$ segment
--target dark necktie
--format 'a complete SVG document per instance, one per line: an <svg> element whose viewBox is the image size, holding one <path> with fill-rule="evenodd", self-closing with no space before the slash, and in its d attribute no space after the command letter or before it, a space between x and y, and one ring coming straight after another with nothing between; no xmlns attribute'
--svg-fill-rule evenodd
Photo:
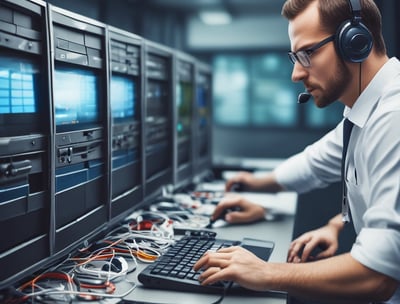
<svg viewBox="0 0 400 304"><path fill-rule="evenodd" d="M347 151L349 141L351 133L353 127L353 123L346 118L344 121L343 126L343 143L342 158L341 167L342 189L342 219L344 223L346 223L350 222L350 212L348 204L347 195L347 189L345 179L345 162Z"/></svg>

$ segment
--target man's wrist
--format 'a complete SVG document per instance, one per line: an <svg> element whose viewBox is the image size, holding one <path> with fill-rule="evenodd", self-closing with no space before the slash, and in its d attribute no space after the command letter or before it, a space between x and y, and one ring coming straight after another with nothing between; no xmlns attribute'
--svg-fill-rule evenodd
<svg viewBox="0 0 400 304"><path fill-rule="evenodd" d="M344 224L341 218L341 214L336 216L330 220L329 221L327 225L332 227L336 229L339 233L344 227Z"/></svg>

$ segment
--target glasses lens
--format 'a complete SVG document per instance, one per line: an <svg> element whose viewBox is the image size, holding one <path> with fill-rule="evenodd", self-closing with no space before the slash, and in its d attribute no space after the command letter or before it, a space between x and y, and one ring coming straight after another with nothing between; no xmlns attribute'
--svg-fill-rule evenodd
<svg viewBox="0 0 400 304"><path fill-rule="evenodd" d="M288 56L290 60L292 63L293 64L295 64L296 60L297 62L296 55L292 52L288 52Z"/></svg>
<svg viewBox="0 0 400 304"><path fill-rule="evenodd" d="M300 51L295 54L297 54L297 58L300 63L303 67L310 67L310 58L306 51Z"/></svg>

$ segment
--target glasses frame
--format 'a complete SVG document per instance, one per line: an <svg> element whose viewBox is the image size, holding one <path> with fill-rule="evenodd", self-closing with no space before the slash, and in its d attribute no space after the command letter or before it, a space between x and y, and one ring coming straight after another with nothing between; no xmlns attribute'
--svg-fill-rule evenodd
<svg viewBox="0 0 400 304"><path fill-rule="evenodd" d="M303 67L307 68L311 67L311 55L317 50L326 44L332 41L334 41L335 37L335 35L331 35L314 45L309 48L304 50L300 50L296 52L292 52L290 51L288 52L288 56L291 62L294 64L298 61Z"/></svg>

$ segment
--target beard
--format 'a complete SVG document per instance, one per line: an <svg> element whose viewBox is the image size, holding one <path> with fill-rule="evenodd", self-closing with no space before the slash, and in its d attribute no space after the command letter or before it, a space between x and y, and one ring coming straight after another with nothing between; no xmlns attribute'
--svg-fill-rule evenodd
<svg viewBox="0 0 400 304"><path fill-rule="evenodd" d="M343 60L340 60L337 65L332 77L328 79L326 88L321 90L321 95L314 97L315 104L319 108L324 108L338 100L343 94L347 88L350 84L351 80L351 74L349 69Z"/></svg>

